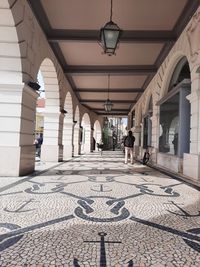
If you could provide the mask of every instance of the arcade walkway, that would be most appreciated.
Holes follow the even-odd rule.
[[[103,152],[102,158],[98,152],[76,158],[71,161],[59,164],[35,175],[21,178],[1,178],[0,199],[0,267],[52,267],[56,266],[75,267],[105,266],[110,267],[144,267],[148,266],[155,267],[194,267],[200,266],[200,199],[199,188],[171,178],[138,163],[125,165],[122,152],[116,151],[112,152]]]

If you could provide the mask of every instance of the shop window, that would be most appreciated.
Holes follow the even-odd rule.
[[[186,97],[190,92],[190,84],[189,80],[185,80],[180,83],[172,90],[170,92],[161,102],[160,107],[160,125],[159,148],[159,152],[166,153],[178,156],[183,158],[183,153],[189,153],[190,137],[190,104]]]
[[[179,135],[178,134],[179,122],[179,93],[178,93],[172,97],[165,102],[160,106],[160,127],[159,148],[159,152],[169,153],[171,154],[175,154],[173,146],[174,142],[175,135]],[[179,136],[177,136],[177,140],[175,145],[177,148],[178,137]]]
[[[190,145],[190,104],[187,99],[187,95],[191,93],[190,71],[188,62],[186,57],[183,57],[178,63],[174,71],[168,87],[168,94],[164,97],[158,103],[160,106],[160,125],[159,148],[159,152],[171,154],[179,157],[183,157],[183,153],[189,153]]]

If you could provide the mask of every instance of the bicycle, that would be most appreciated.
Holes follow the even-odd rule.
[[[149,162],[151,154],[150,153],[149,148],[151,147],[147,147],[143,157],[142,162],[143,165],[147,165],[148,161]]]

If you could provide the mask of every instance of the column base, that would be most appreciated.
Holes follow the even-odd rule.
[[[139,154],[139,146],[134,145],[136,146],[134,146],[134,152],[136,158]]]
[[[176,173],[182,173],[182,171],[183,159],[170,154],[160,153],[158,153],[157,156],[157,162],[158,166],[160,166],[165,169]]]
[[[63,160],[63,146],[61,145],[42,145],[41,152],[41,159],[42,161],[51,162],[59,162]]]
[[[65,145],[63,147],[63,160],[68,160],[72,158],[72,147],[68,145],[69,146]]]
[[[1,146],[0,149],[0,176],[22,176],[30,174],[34,171],[35,167],[35,147],[36,146],[33,145],[29,146],[15,147]]]
[[[190,177],[192,179],[196,180],[200,180],[200,155],[194,154],[190,154],[184,153],[183,164],[183,174],[186,176]]]

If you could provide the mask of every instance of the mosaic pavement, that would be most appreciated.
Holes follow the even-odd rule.
[[[200,195],[198,186],[191,185],[180,180],[174,179],[138,163],[124,165],[123,153],[117,151],[112,152],[103,152],[103,157],[98,153],[82,156],[65,163],[61,163],[42,172],[38,175],[20,178],[1,178],[0,187],[0,267],[51,267],[55,266],[74,267],[88,267],[92,266],[111,267],[171,267],[175,266],[192,267],[200,267]]]

